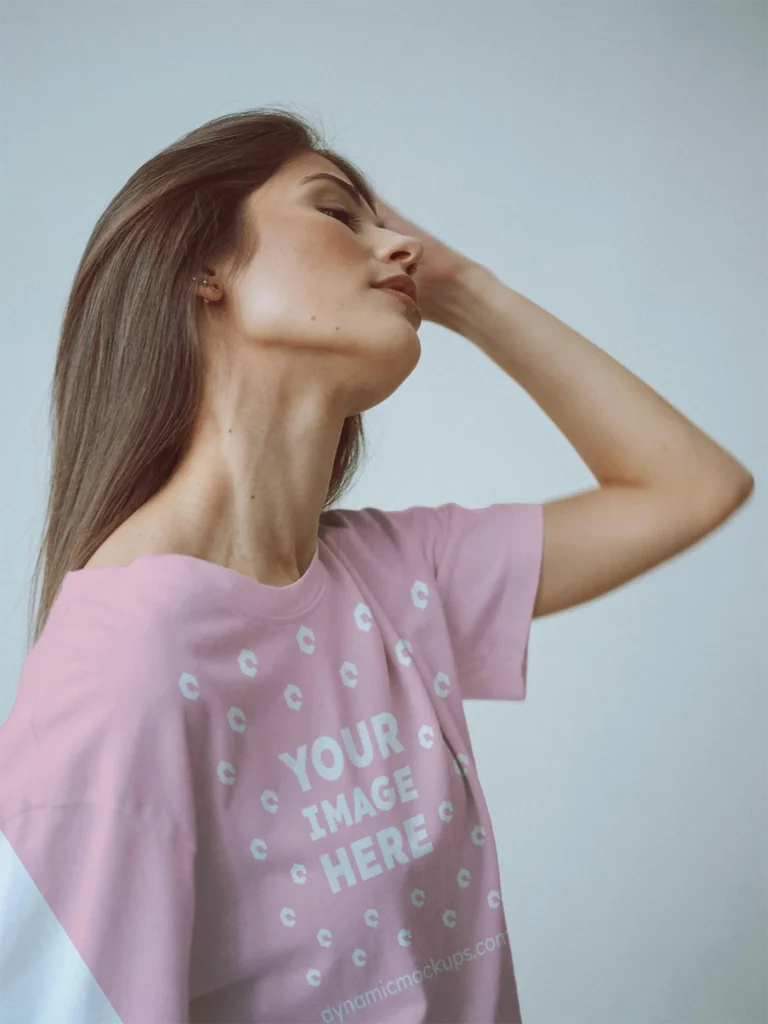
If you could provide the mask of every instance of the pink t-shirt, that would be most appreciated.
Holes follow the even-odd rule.
[[[395,511],[335,509],[322,514],[316,555],[304,576],[289,586],[272,587],[213,563],[178,554],[138,556],[130,565],[68,572],[43,633],[24,661],[14,708],[0,730],[0,922],[0,1017],[16,1022],[171,1024],[175,1022],[441,1022],[519,1022],[520,1012],[491,821],[479,782],[461,699],[523,700],[525,696],[528,642],[543,553],[542,504],[497,504],[474,510],[450,503]]]

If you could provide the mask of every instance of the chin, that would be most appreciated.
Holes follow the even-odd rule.
[[[385,353],[379,353],[382,357],[377,360],[371,359],[367,367],[366,379],[361,388],[362,398],[365,404],[359,409],[360,412],[375,407],[393,394],[413,372],[418,364],[421,354],[421,345],[417,334],[412,330],[406,344],[400,344],[396,348],[392,347]]]

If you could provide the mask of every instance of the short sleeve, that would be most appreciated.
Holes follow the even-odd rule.
[[[189,968],[194,912],[194,852],[186,837],[169,821],[125,813],[116,808],[87,802],[28,808],[0,822],[0,1020],[22,1024],[175,1024],[188,1022]]]
[[[167,677],[168,643],[161,651],[150,630],[130,628],[129,607],[93,600],[55,605],[41,638],[25,659],[13,707],[0,732],[0,1020],[22,1024],[109,1024],[174,1024],[188,1021],[189,975],[196,898],[195,869],[197,836],[189,739],[185,715],[159,681]]]
[[[464,699],[524,700],[526,695],[528,650],[534,607],[539,584],[543,551],[543,505],[539,503],[500,503],[481,508],[466,508],[453,502],[431,508],[430,526],[434,531],[435,576],[452,640],[459,679],[459,689]]]

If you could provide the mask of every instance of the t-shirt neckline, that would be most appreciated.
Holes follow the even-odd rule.
[[[228,567],[190,555],[175,553],[143,554],[136,556],[127,565],[91,567],[67,572],[62,585],[71,596],[85,595],[95,585],[145,584],[151,593],[161,590],[164,585],[180,590],[186,602],[198,597],[223,605],[237,612],[275,619],[296,617],[311,610],[322,599],[328,574],[319,537],[312,559],[305,573],[290,584],[278,586],[264,583]]]

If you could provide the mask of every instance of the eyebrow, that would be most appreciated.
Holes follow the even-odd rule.
[[[299,184],[303,186],[307,183],[319,179],[323,179],[328,180],[334,183],[348,194],[353,201],[361,208],[369,205],[358,190],[348,182],[332,174],[324,172],[318,172],[302,178]],[[383,223],[379,220],[373,207],[369,207],[377,218],[375,222],[377,227],[384,227]]]

